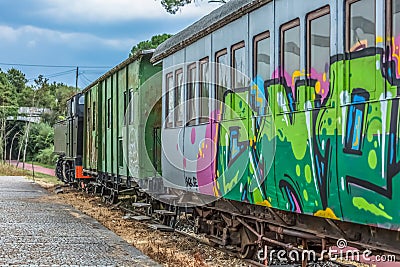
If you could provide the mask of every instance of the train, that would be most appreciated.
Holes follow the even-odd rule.
[[[56,124],[55,149],[60,156],[56,169],[58,178],[68,183],[75,183],[84,188],[91,185],[111,202],[115,202],[122,192],[144,194],[177,210],[191,208],[197,231],[206,234],[210,242],[229,249],[244,258],[255,258],[260,244],[277,245],[289,249],[297,249],[292,244],[302,244],[302,248],[317,247],[322,250],[344,239],[352,246],[400,255],[400,211],[396,199],[400,197],[399,107],[400,85],[400,0],[231,0],[167,40],[154,50],[142,51],[109,71],[69,101],[69,118]]]

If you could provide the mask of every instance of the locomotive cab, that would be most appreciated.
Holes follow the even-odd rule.
[[[67,116],[65,120],[60,121],[55,124],[54,152],[59,155],[56,168],[56,176],[62,181],[66,183],[75,183],[79,181],[79,179],[86,179],[90,177],[83,175],[82,161],[83,149],[83,132],[84,124],[83,126],[84,118],[84,96],[82,93],[78,93],[67,101]]]

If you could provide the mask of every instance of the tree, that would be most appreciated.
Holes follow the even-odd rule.
[[[165,34],[157,35],[153,36],[150,40],[144,41],[139,42],[138,44],[132,47],[129,57],[134,55],[139,51],[150,49],[155,49],[155,48],[173,35],[169,34],[163,33]]]
[[[162,7],[163,6],[166,10],[167,12],[172,14],[176,14],[176,12],[180,10],[180,8],[188,4],[194,3],[200,1],[198,0],[161,0]],[[209,3],[219,3],[223,4],[229,1],[230,0],[208,0]],[[204,0],[200,0],[202,1]]]
[[[25,76],[25,74],[21,72],[21,71],[14,68],[12,68],[8,70],[6,74],[7,79],[10,83],[15,89],[18,94],[19,94],[23,91],[26,86],[26,84],[28,81]]]

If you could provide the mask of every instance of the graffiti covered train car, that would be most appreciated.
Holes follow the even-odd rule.
[[[302,229],[297,237],[313,235],[315,239],[325,240],[328,236],[348,239],[356,243],[365,243],[399,253],[400,210],[396,200],[400,197],[399,134],[400,50],[400,0],[394,0],[317,0],[313,1],[271,0],[258,1],[234,0],[221,7],[160,45],[153,54],[152,62],[163,62],[163,119],[162,134],[163,146],[162,165],[163,177],[169,186],[225,199],[198,209],[198,228],[206,232],[217,244],[236,245],[238,250],[247,253],[256,246],[258,240],[277,226],[287,229]],[[359,224],[355,230],[353,223]]]

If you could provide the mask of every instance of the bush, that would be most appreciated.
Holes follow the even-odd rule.
[[[52,144],[50,147],[40,150],[36,157],[35,156],[35,161],[36,161],[43,164],[50,165],[54,165],[56,162],[58,157],[54,153],[54,147]]]

